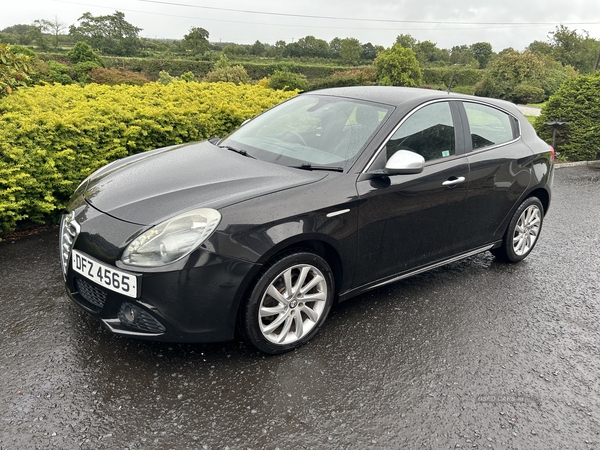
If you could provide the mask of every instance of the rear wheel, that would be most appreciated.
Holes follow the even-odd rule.
[[[490,251],[498,258],[513,263],[523,260],[533,249],[539,237],[542,227],[544,213],[543,212],[543,205],[537,197],[529,197],[519,206],[510,222],[501,246]]]
[[[331,308],[334,294],[334,279],[330,268],[326,261],[319,256],[309,251],[299,250],[284,254],[267,265],[258,277],[240,312],[240,323],[242,332],[246,340],[257,349],[270,354],[278,354],[292,350],[308,342],[316,333],[325,320]]]

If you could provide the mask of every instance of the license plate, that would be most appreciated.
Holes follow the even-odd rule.
[[[72,250],[72,266],[73,270],[88,279],[108,289],[126,296],[134,298],[138,298],[139,280],[139,276],[122,271],[112,266],[100,262],[76,250]]]

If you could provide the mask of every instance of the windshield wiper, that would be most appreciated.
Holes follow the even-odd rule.
[[[244,150],[238,149],[228,145],[220,145],[219,148],[223,148],[237,153],[250,158],[255,159],[257,159],[256,158]]]
[[[317,165],[312,164],[308,163],[304,163],[298,166],[289,166],[296,168],[306,170],[321,170],[330,171],[343,172],[344,170],[343,168],[339,166]]]

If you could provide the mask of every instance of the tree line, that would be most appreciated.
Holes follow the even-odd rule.
[[[128,22],[122,12],[117,11],[113,14],[95,16],[86,11],[78,20],[78,24],[68,25],[58,18],[37,20],[30,24],[19,24],[8,27],[0,31],[0,42],[16,45],[34,46],[43,51],[57,50],[66,47],[71,47],[81,40],[103,55],[151,57],[186,57],[198,59],[218,59],[217,53],[224,53],[231,58],[242,58],[249,57],[332,60],[343,64],[356,66],[373,62],[384,47],[350,37],[343,38],[337,37],[329,42],[310,35],[288,43],[279,39],[274,45],[257,41],[253,44],[223,43],[209,42],[209,31],[200,27],[192,27],[181,40],[150,39],[139,37],[142,29]],[[600,41],[589,36],[589,32],[573,30],[561,25],[548,34],[548,41],[534,41],[527,46],[526,51],[549,58],[572,67],[580,73],[592,73],[597,65],[600,48]],[[494,54],[490,42],[479,42],[469,45],[458,45],[448,49],[440,48],[430,40],[419,41],[409,34],[399,34],[395,43],[412,50],[421,66],[442,66],[457,65],[482,69],[487,68],[489,63],[504,53],[515,50],[509,48]]]

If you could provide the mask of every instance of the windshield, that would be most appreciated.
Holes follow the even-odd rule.
[[[310,95],[302,95],[286,102],[260,115],[225,138],[218,144],[244,151],[258,159],[287,166],[327,166],[349,168],[391,112],[390,106],[344,98]]]

